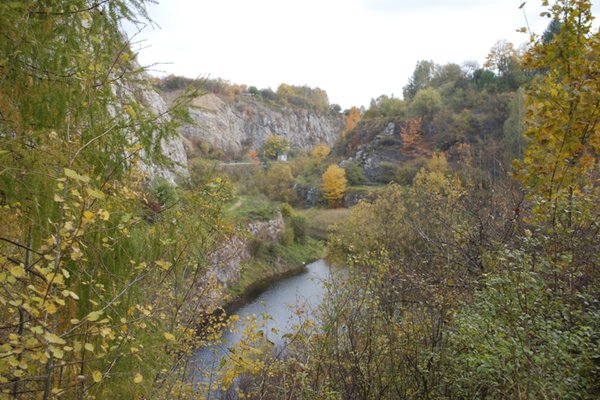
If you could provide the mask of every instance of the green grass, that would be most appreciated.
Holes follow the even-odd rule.
[[[308,235],[321,240],[325,240],[328,238],[329,230],[334,224],[343,220],[349,215],[350,210],[343,208],[334,209],[316,208],[312,208],[310,209],[298,211],[298,214],[302,215],[308,220]]]
[[[264,196],[239,196],[232,204],[226,212],[227,216],[233,221],[237,222],[266,221],[274,218],[278,209],[278,205],[269,200]]]

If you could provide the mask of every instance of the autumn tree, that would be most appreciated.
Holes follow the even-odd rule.
[[[527,106],[525,135],[529,144],[525,151],[523,162],[516,164],[519,168],[518,175],[523,183],[530,189],[530,196],[535,197],[539,216],[549,216],[553,227],[573,227],[578,219],[586,215],[573,211],[574,204],[587,199],[598,190],[591,183],[598,172],[597,161],[600,154],[600,117],[599,88],[600,76],[597,66],[597,56],[600,50],[600,31],[592,32],[592,16],[589,2],[559,1],[552,9],[552,18],[560,18],[559,32],[549,41],[538,40],[524,58],[528,68],[544,71],[537,75],[527,93]]]
[[[381,95],[375,99],[371,99],[369,109],[364,114],[364,118],[381,118],[400,117],[405,115],[407,109],[406,102],[393,96]]]
[[[407,120],[405,126],[401,128],[400,137],[401,135],[403,149],[407,150],[414,147],[420,135],[421,119],[419,118],[412,118]]]
[[[320,143],[320,144],[316,146],[311,149],[311,157],[312,157],[320,162],[324,160],[329,154],[331,152],[331,148],[325,143]]]
[[[484,66],[497,74],[499,78],[500,90],[515,90],[526,81],[521,64],[520,56],[512,43],[503,40],[495,43],[488,53]]]
[[[359,109],[358,108],[353,106],[345,113],[345,119],[343,132],[346,134],[354,129],[357,125],[361,118],[361,113]]]
[[[285,84],[281,84],[277,90],[277,96],[286,101],[290,104],[301,107],[306,107],[314,109],[321,112],[327,112],[329,109],[329,100],[326,91],[319,88],[313,88],[306,86],[298,86]]]
[[[330,206],[335,207],[340,206],[347,189],[347,182],[344,169],[332,163],[327,169],[322,176],[322,184],[323,196],[328,202]]]
[[[274,160],[277,159],[278,155],[284,154],[289,148],[289,144],[286,138],[280,135],[270,134],[266,139],[260,149],[260,154],[266,159]]]

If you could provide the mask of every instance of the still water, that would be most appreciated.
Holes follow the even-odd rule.
[[[242,337],[244,322],[253,316],[258,317],[258,322],[263,321],[261,315],[270,315],[269,319],[265,320],[262,330],[266,339],[278,346],[284,345],[285,340],[282,336],[293,331],[293,326],[313,316],[315,310],[322,300],[325,293],[325,288],[323,284],[329,277],[331,267],[323,260],[319,260],[306,266],[305,270],[299,274],[284,278],[276,282],[252,301],[232,313],[241,317],[235,325],[235,330],[224,333],[222,344],[205,347],[196,351],[191,361],[192,373],[196,382],[210,380],[218,368],[221,361],[224,357],[230,356],[230,348],[236,345]]]

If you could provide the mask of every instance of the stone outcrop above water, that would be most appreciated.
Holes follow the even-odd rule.
[[[280,239],[285,227],[284,219],[279,211],[274,219],[266,221],[255,221],[248,224],[247,231],[247,235],[242,235],[232,236],[221,245],[217,251],[210,256],[207,271],[204,278],[202,287],[198,288],[204,295],[205,304],[208,308],[222,306],[224,303],[228,289],[238,283],[240,279],[242,262],[252,258],[248,248],[250,242],[254,239],[264,241],[275,241]]]

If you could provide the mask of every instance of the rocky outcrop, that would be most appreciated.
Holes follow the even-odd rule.
[[[242,156],[247,150],[259,148],[268,136],[272,134],[280,135],[286,138],[292,148],[309,149],[320,143],[326,143],[331,146],[336,142],[342,129],[343,119],[341,115],[325,114],[303,108],[276,106],[259,100],[249,95],[239,96],[231,103],[214,94],[210,93],[195,99],[189,111],[196,124],[186,125],[181,128],[181,132],[191,149],[201,143],[207,143],[221,150],[233,158]]]
[[[209,266],[204,278],[204,284],[198,290],[203,293],[203,301],[208,308],[223,306],[225,301],[228,289],[238,283],[240,279],[241,269],[242,262],[251,258],[250,252],[248,248],[250,242],[254,239],[265,241],[272,241],[279,240],[284,231],[285,225],[282,215],[278,212],[275,218],[267,221],[256,221],[248,224],[247,231],[248,235],[242,236],[234,236],[225,241],[222,245],[209,259]]]
[[[295,184],[293,188],[296,194],[301,201],[303,208],[310,208],[315,207],[323,203],[322,191],[320,188],[309,185],[305,185]]]
[[[161,178],[166,180],[172,184],[176,184],[178,178],[188,176],[188,161],[183,142],[179,134],[166,140],[164,139],[160,142],[162,154],[169,158],[171,165],[167,166],[148,163],[141,163],[140,167],[143,172],[149,175],[151,179]],[[147,88],[140,88],[136,93],[138,100],[154,114],[162,118],[169,118],[167,111],[167,105],[161,96],[154,90]]]

